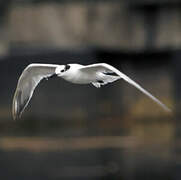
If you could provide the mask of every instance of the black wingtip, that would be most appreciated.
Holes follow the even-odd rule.
[[[113,76],[119,76],[117,73],[113,72],[103,72],[103,74]]]

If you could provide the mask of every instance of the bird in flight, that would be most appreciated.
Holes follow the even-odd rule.
[[[117,69],[110,65],[105,63],[100,63],[88,65],[84,66],[85,65],[75,64],[60,65],[50,64],[41,64],[37,63],[35,64],[31,64],[26,67],[22,73],[18,81],[16,90],[14,95],[12,109],[13,119],[15,120],[20,118],[24,110],[28,104],[31,98],[36,87],[40,82],[44,78],[48,79],[52,77],[60,77],[69,82],[77,84],[91,84],[97,88],[120,79],[123,79],[141,91],[159,105],[166,111],[170,111],[170,109],[156,98],[134,81],[128,77],[128,76],[121,72]]]

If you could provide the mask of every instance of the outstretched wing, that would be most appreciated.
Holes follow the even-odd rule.
[[[28,104],[33,94],[34,90],[38,84],[43,78],[47,78],[52,76],[56,74],[56,72],[55,72],[57,67],[60,67],[60,65],[44,64],[31,64],[25,68],[20,77],[18,81],[17,87],[14,95],[12,107],[12,111],[13,117],[15,120],[21,117],[21,115],[24,110]]]
[[[149,97],[159,105],[166,111],[172,111],[160,101],[152,95],[147,91],[144,89],[138,84],[128,77],[128,76],[121,72],[117,69],[110,65],[105,63],[99,63],[97,64],[90,65],[83,67],[82,67],[81,71],[87,72],[90,74],[96,74],[97,80],[94,82],[92,82],[93,85],[97,87],[99,87],[102,85],[104,85],[110,82],[112,82],[121,78],[128,82],[129,83],[134,86],[141,91],[146,95]]]
[[[121,78],[119,74],[118,74],[114,71],[114,67],[111,66],[107,64],[103,63],[98,63],[96,64],[95,64],[84,66],[80,68],[80,71],[85,72],[83,73],[87,74],[91,77],[93,77],[92,83],[95,87],[99,88],[103,85],[105,85],[109,83],[113,82]]]

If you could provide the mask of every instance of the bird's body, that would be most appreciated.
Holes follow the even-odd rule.
[[[96,64],[84,66],[79,64],[70,64],[71,68],[66,72],[62,75],[61,74],[56,76],[61,77],[67,81],[77,84],[89,84],[91,83],[97,87],[101,87],[101,85],[104,85],[110,82],[112,82],[121,78],[118,74],[107,75],[106,72],[108,73],[110,70],[110,74],[112,71],[107,67],[111,66],[107,64],[99,63],[101,64]],[[102,68],[102,69],[99,68],[103,67]],[[105,67],[102,66],[104,65]]]
[[[95,78],[95,75],[90,76],[85,73],[79,70],[83,67],[83,66],[79,64],[71,64],[70,66],[72,67],[68,70],[70,71],[65,72],[63,76],[59,76],[61,77],[67,81],[75,84],[88,84],[92,82]]]
[[[110,65],[105,63],[99,63],[95,64],[85,66],[78,64],[57,65],[49,64],[31,64],[25,68],[18,81],[18,84],[15,93],[13,101],[13,118],[15,119],[19,118],[24,110],[28,104],[33,94],[34,90],[40,81],[44,78],[48,79],[55,76],[60,77],[72,83],[79,84],[92,84],[96,87],[99,88],[103,85],[110,83],[122,78],[123,79],[134,86],[145,94],[162,107],[165,111],[171,111],[165,105],[153,96],[139,85],[117,69]]]

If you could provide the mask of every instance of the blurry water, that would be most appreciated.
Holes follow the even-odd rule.
[[[128,120],[123,121],[119,119],[101,119],[94,121],[78,122],[73,126],[68,123],[61,124],[55,120],[45,121],[32,119],[25,122],[15,123],[14,122],[7,124],[1,124],[0,153],[0,171],[2,179],[91,179],[123,179],[127,180],[142,179],[181,179],[180,173],[181,163],[180,154],[181,156],[180,139],[180,122],[173,119],[150,120],[152,119],[142,120]],[[114,127],[110,121],[118,125]]]

